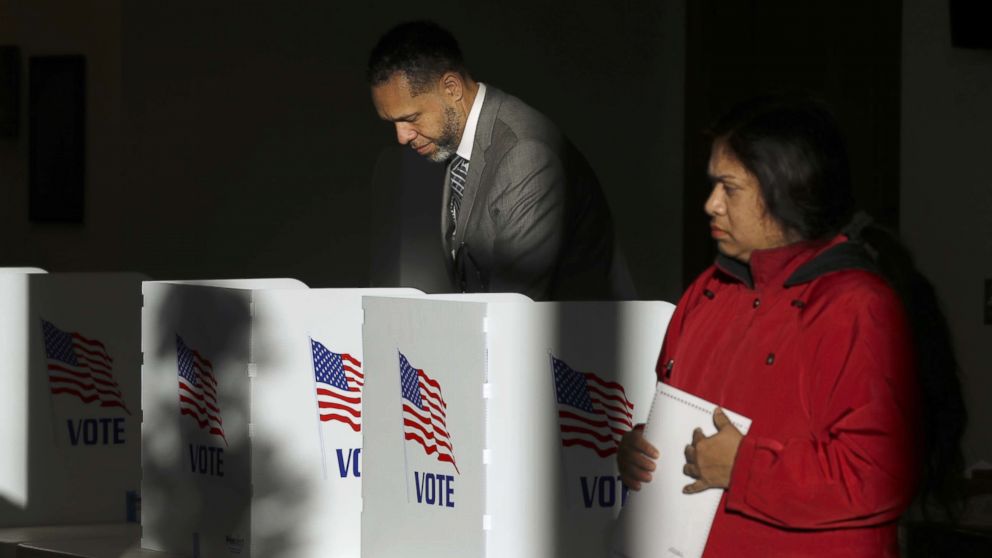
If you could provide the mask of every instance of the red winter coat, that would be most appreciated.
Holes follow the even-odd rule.
[[[874,272],[864,250],[841,235],[828,243],[803,243],[752,253],[749,266],[722,257],[690,286],[679,302],[668,329],[658,365],[659,380],[751,418],[753,424],[739,447],[728,490],[724,495],[707,543],[705,557],[838,556],[843,558],[897,556],[896,521],[913,497],[919,470],[919,390],[912,361],[911,337],[901,301],[884,280]]]

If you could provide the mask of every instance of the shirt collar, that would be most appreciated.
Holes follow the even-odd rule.
[[[468,116],[463,134],[459,145],[457,149],[456,154],[466,160],[470,160],[474,144],[475,133],[486,91],[486,87],[484,83],[478,82],[479,87]]]

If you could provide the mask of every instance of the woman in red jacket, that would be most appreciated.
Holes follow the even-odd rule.
[[[718,434],[687,433],[684,473],[696,480],[684,488],[687,494],[713,488],[725,491],[706,546],[706,557],[789,556],[897,557],[896,521],[911,503],[919,486],[940,493],[943,480],[960,468],[958,444],[964,426],[964,413],[950,341],[932,292],[899,243],[862,216],[855,216],[848,166],[842,138],[828,112],[811,102],[763,98],[740,105],[715,126],[708,169],[712,191],[704,207],[719,254],[716,261],[683,294],[668,328],[657,369],[659,380],[752,418],[750,432],[743,437],[718,409],[714,416]],[[650,479],[658,454],[636,428],[623,439],[617,461],[624,481],[634,491]]]

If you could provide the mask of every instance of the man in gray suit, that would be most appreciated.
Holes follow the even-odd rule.
[[[475,80],[466,71],[458,44],[450,33],[431,22],[411,22],[394,27],[381,38],[371,53],[368,71],[374,105],[381,118],[394,124],[398,141],[434,162],[447,164],[441,219],[441,234],[448,270],[455,290],[469,292],[519,292],[537,300],[615,299],[610,276],[614,261],[614,234],[610,213],[598,182],[586,160],[546,117],[516,98]]]

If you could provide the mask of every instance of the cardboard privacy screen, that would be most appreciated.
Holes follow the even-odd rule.
[[[364,367],[361,338],[362,294],[417,296],[422,293],[411,289],[307,289],[302,284],[237,282],[201,284],[146,283],[143,315],[146,387],[144,391],[142,547],[192,556],[360,557],[361,487],[364,463],[362,444]]]
[[[509,295],[438,296],[419,299],[365,297],[364,349],[363,474],[362,555],[377,557],[528,557],[605,556],[615,520],[626,498],[615,467],[616,442],[632,425],[645,420],[654,391],[654,366],[673,306],[662,302],[580,303],[533,303],[524,297]]]
[[[33,270],[0,272],[0,357],[4,364],[0,373],[8,398],[0,408],[0,440],[5,451],[0,452],[0,525],[13,526],[135,521],[139,487],[140,407],[140,287],[142,275],[126,273],[100,274],[47,274]]]

